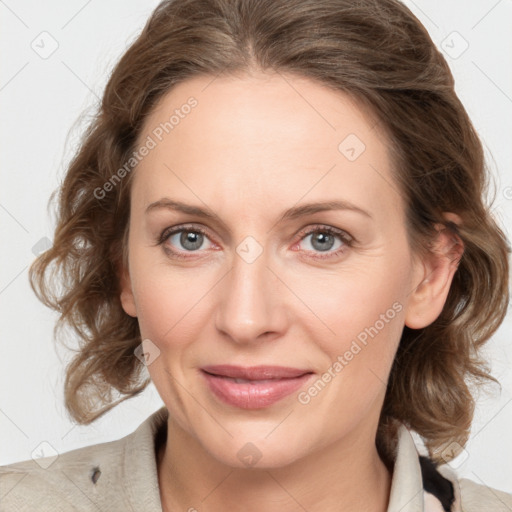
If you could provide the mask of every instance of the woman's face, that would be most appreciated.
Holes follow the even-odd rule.
[[[336,443],[356,444],[374,437],[391,366],[404,324],[413,315],[411,299],[426,270],[413,258],[406,234],[404,201],[393,180],[387,141],[382,129],[345,96],[306,79],[276,74],[247,77],[198,77],[180,84],[164,97],[147,120],[139,141],[139,154],[144,154],[133,175],[129,237],[129,272],[123,282],[122,301],[126,313],[137,316],[148,357],[149,374],[177,426],[220,462],[239,467],[257,462],[258,466],[279,467]],[[208,377],[203,368],[219,365],[289,367],[307,376],[276,380],[281,374],[250,375],[254,380],[272,376],[271,382],[237,382],[223,369],[214,369],[218,377]],[[198,211],[185,211],[172,207],[176,202]]]

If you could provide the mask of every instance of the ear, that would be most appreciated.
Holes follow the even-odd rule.
[[[129,315],[133,317],[137,317],[136,307],[129,270],[127,266],[123,265],[119,273],[120,277],[120,300],[124,311]]]
[[[464,246],[462,241],[455,231],[442,224],[436,224],[437,235],[431,246],[428,254],[417,261],[418,269],[414,282],[419,283],[410,295],[410,299],[407,304],[405,318],[405,325],[412,329],[418,329],[426,327],[435,321],[441,313],[447,298],[451,284],[464,250]],[[461,224],[461,218],[455,214],[447,212],[443,215],[449,223]]]

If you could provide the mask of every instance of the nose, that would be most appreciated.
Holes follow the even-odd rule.
[[[219,289],[216,317],[216,326],[218,330],[226,335],[233,341],[239,344],[251,344],[269,339],[271,335],[277,336],[282,333],[285,325],[285,319],[283,299],[283,291],[279,285],[280,281],[268,266],[266,254],[264,251],[255,261],[249,262],[238,254],[234,254],[233,265],[228,274],[222,281],[222,285]]]

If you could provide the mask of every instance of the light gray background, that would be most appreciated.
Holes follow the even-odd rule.
[[[79,426],[70,421],[64,410],[62,387],[68,352],[54,346],[52,330],[56,316],[38,302],[28,285],[27,271],[36,250],[52,239],[53,221],[47,210],[48,197],[57,186],[88,118],[77,124],[79,117],[86,109],[90,113],[101,95],[112,67],[143,26],[150,13],[157,4],[156,0],[118,0],[28,1],[0,0],[1,67],[0,84],[0,104],[2,109],[0,215],[2,242],[0,273],[1,348],[0,369],[0,465],[27,459],[46,440],[60,453],[83,446],[117,439],[131,432],[150,414],[164,404],[152,384],[142,395],[126,402],[90,426]],[[456,89],[483,140],[495,181],[496,196],[493,211],[511,239],[512,197],[512,30],[512,0],[407,0],[407,4],[428,29],[434,41],[444,52],[456,78]],[[453,463],[459,475],[512,493],[512,314],[509,307],[509,315],[486,349],[494,374],[502,384],[502,395],[482,394],[479,398],[471,439],[464,453]],[[44,54],[58,43],[58,48],[49,56]]]

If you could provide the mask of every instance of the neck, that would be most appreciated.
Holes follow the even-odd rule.
[[[379,457],[375,444],[375,432],[354,432],[334,445],[330,445],[284,467],[268,469],[255,468],[236,468],[225,465],[214,458],[187,432],[182,429],[169,415],[166,442],[159,447],[157,459],[159,483],[163,512],[171,512],[178,510],[200,510],[204,512],[219,512],[227,510],[243,510],[247,512],[294,512],[301,509],[310,512],[386,512],[388,504],[391,484],[391,474]]]

